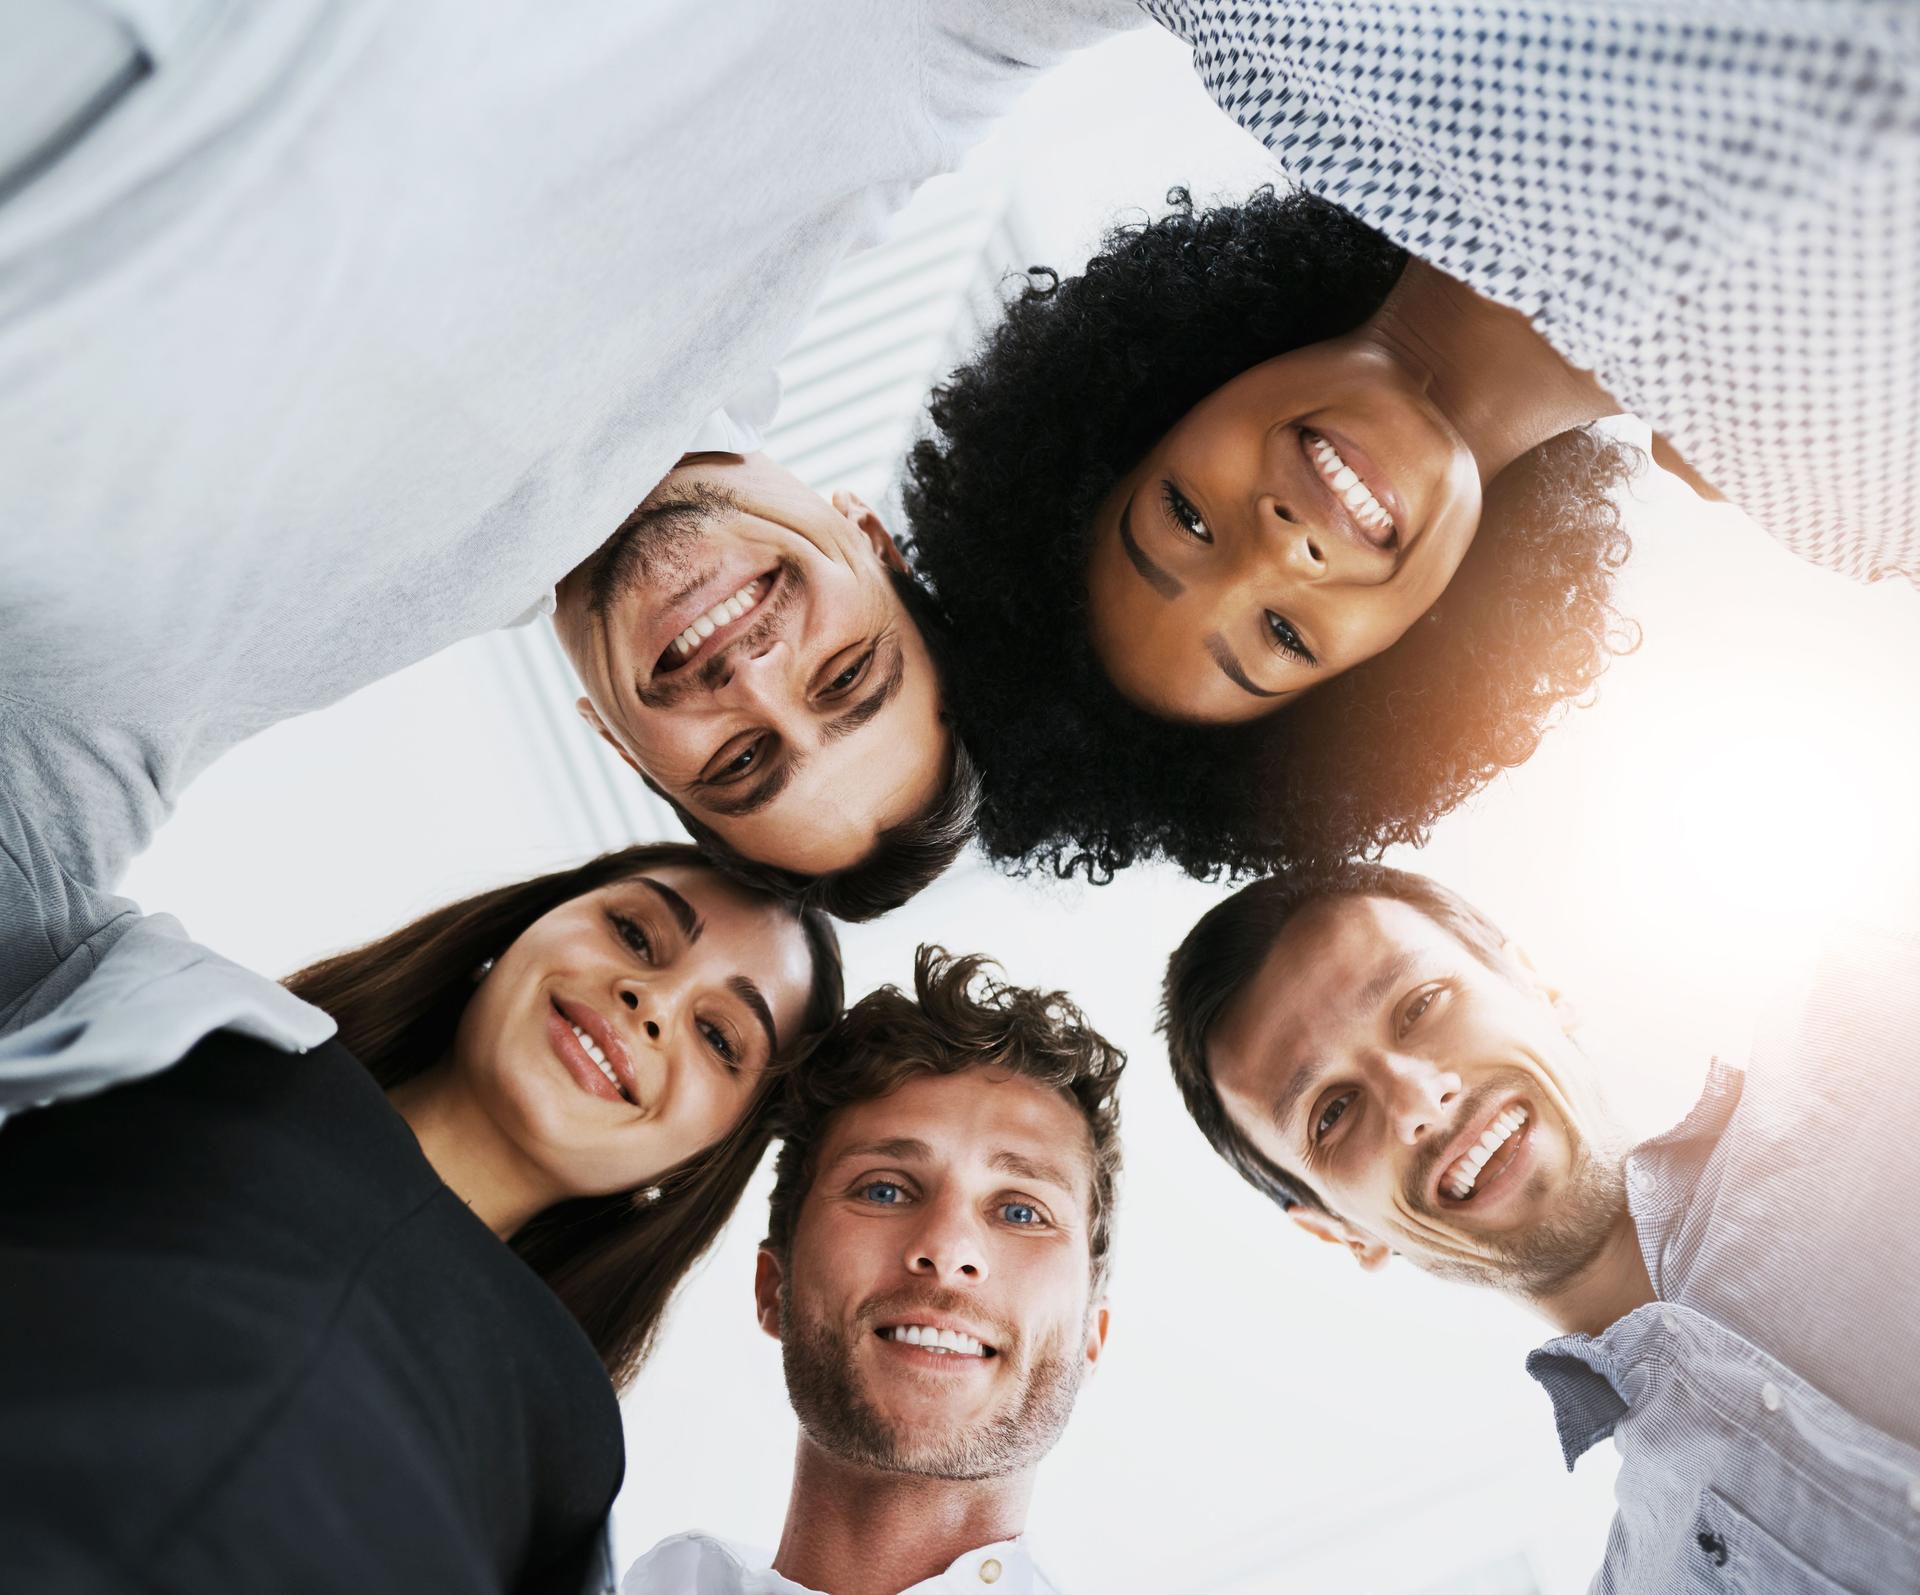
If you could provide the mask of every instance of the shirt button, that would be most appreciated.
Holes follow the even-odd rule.
[[[1781,1391],[1771,1380],[1762,1383],[1760,1396],[1763,1407],[1770,1413],[1779,1411],[1782,1403]]]
[[[1678,1322],[1674,1313],[1669,1309],[1663,1308],[1660,1313],[1660,1319],[1663,1326],[1669,1333],[1676,1332],[1678,1327]]]
[[[988,1558],[980,1564],[978,1571],[981,1581],[990,1584],[998,1581],[1003,1571],[1003,1564],[997,1558]]]

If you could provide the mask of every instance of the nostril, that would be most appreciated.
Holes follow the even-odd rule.
[[[631,1010],[637,1008],[637,995],[630,991],[622,991],[620,1000]]]
[[[1289,507],[1276,502],[1273,506],[1274,512],[1279,519],[1289,524],[1296,524],[1297,518]]]
[[[1316,542],[1309,540],[1306,545],[1313,563],[1324,563],[1324,557]]]
[[[656,1021],[649,1020],[644,1022],[644,1027],[650,1040],[659,1040],[660,1030]]]

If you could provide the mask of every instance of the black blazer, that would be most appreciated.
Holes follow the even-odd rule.
[[[624,1468],[620,1417],[611,1384],[585,1335],[544,1284],[445,1187],[365,1069],[337,1042],[298,1057],[224,1033],[160,1076],[10,1119],[0,1129],[0,1588],[47,1595],[133,1590],[183,1595],[573,1594],[604,1565],[603,1524]]]

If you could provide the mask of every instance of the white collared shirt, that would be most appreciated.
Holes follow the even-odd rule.
[[[791,1581],[770,1568],[771,1555],[698,1532],[686,1532],[661,1541],[630,1568],[622,1581],[620,1595],[831,1595]],[[1055,1585],[1040,1571],[1023,1541],[1013,1538],[964,1553],[939,1574],[915,1584],[899,1595],[1060,1595]]]

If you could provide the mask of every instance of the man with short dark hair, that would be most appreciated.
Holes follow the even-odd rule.
[[[600,549],[563,578],[556,589],[555,630],[586,691],[577,706],[583,718],[676,812],[688,830],[725,868],[763,887],[858,921],[896,907],[939,876],[970,839],[978,785],[967,756],[947,728],[931,610],[877,513],[848,491],[825,499],[765,455],[714,451],[685,456]]]
[[[1609,1434],[1623,1455],[1618,1512],[1596,1590],[1891,1590],[1920,1586],[1920,1322],[1904,1298],[1920,1249],[1904,1198],[1920,1171],[1910,1129],[1920,1112],[1920,944],[1861,936],[1826,961],[1803,1009],[1763,1043],[1746,1071],[1716,1061],[1701,1101],[1678,1128],[1632,1147],[1605,1105],[1598,1068],[1576,1041],[1571,1008],[1485,916],[1437,883],[1372,864],[1258,881],[1204,915],[1169,963],[1163,1017],[1177,1081],[1196,1121],[1219,1153],[1311,1235],[1346,1248],[1367,1269],[1400,1252],[1426,1271],[1516,1295],[1561,1331],[1527,1361],[1548,1392],[1567,1465]]]
[[[800,1424],[793,1490],[779,1546],[770,1558],[697,1533],[665,1539],[627,1572],[622,1595],[808,1595],[932,1595],[993,1587],[996,1595],[1050,1595],[1021,1538],[1036,1469],[1067,1424],[1080,1383],[1097,1366],[1107,1331],[1106,1285],[1120,1154],[1115,1089],[1125,1061],[1062,995],[1006,985],[981,960],[920,948],[913,997],[887,987],[856,1003],[794,1082],[755,1285],[760,1325],[780,1342],[789,1394]]]

